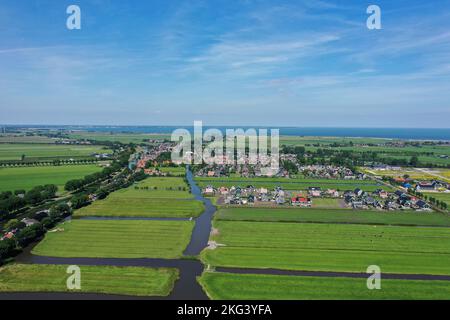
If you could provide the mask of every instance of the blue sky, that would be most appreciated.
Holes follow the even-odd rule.
[[[0,124],[43,124],[186,125],[200,119],[207,125],[328,126],[351,127],[450,127],[450,1],[391,0],[387,1],[356,1],[319,0],[295,1],[209,0],[205,1],[33,0],[0,0]],[[66,27],[66,7],[72,4],[80,5],[82,15],[82,29],[69,31]],[[382,30],[366,29],[367,7],[371,4],[379,5],[382,11]]]

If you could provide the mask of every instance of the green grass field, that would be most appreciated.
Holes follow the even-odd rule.
[[[25,160],[39,160],[39,158],[52,159],[68,159],[72,157],[88,157],[94,153],[111,153],[112,151],[108,149],[105,149],[101,146],[77,145],[63,145],[41,144],[0,144],[0,160],[21,160],[22,155],[25,155]]]
[[[225,245],[214,250],[203,250],[201,259],[206,263],[216,266],[268,268],[295,270],[341,271],[364,272],[369,265],[379,265],[383,272],[398,273],[450,274],[450,228],[353,225],[293,223],[271,222],[215,221],[214,225],[218,234],[211,238],[219,243]]]
[[[31,265],[11,264],[0,268],[0,292],[70,292],[114,294],[140,296],[165,296],[169,295],[173,288],[175,282],[178,277],[178,269],[160,269],[135,267],[93,266],[80,266],[81,276],[81,290],[68,290],[66,284],[67,279],[71,275],[66,272],[68,266],[62,265]]]
[[[341,209],[341,202],[343,202],[343,199],[337,198],[313,198],[312,201],[312,208],[323,209]]]
[[[62,165],[60,166],[48,166],[26,167],[4,168],[0,168],[0,191],[12,191],[20,189],[28,190],[38,185],[53,184],[57,185],[60,191],[62,191],[66,182],[70,180],[82,178],[85,176],[103,170],[99,165]]]
[[[105,221],[99,220],[74,220],[58,225],[60,231],[48,232],[45,237],[33,250],[33,254],[45,256],[66,257],[144,258],[179,258],[189,242],[194,223],[190,221],[141,221],[109,220]]]
[[[403,212],[337,209],[316,209],[294,208],[222,208],[216,214],[216,219],[223,220],[259,221],[274,222],[306,222],[329,223],[373,224],[390,225],[410,225],[433,226],[450,226],[450,216],[434,212]]]
[[[171,174],[169,175],[176,176],[185,176],[186,172],[186,169],[183,167],[158,167],[158,170],[164,173]],[[155,167],[151,167],[151,169],[155,169]]]
[[[450,299],[450,281],[391,280],[393,279],[381,279],[381,290],[371,290],[367,289],[365,278],[337,278],[267,275],[245,274],[234,274],[214,272],[215,273],[205,273],[198,279],[210,298],[218,300],[319,300],[348,300],[364,300],[401,299],[405,300],[422,299]]]
[[[354,137],[350,138],[336,137],[309,137],[287,136],[282,136],[280,139],[280,145],[293,146],[304,146],[307,151],[315,151],[318,149],[326,149],[338,151],[349,151],[357,153],[368,152],[376,152],[380,158],[404,159],[409,160],[414,155],[418,156],[419,162],[426,164],[428,163],[440,165],[447,165],[450,163],[450,159],[440,158],[439,155],[450,155],[450,147],[445,145],[427,146],[412,146],[400,147],[380,145],[378,146],[358,146],[355,144],[382,144],[392,140],[387,139],[365,138],[358,138]],[[329,146],[334,143],[349,143],[351,140],[356,146],[336,147]]]
[[[138,198],[120,198],[108,197],[107,199],[94,202],[93,204],[75,211],[75,217],[97,216],[98,217],[158,217],[187,218],[199,216],[202,212],[204,207],[202,202],[194,200],[177,200],[168,198],[164,199],[150,198],[146,199]]]
[[[74,139],[90,139],[99,141],[103,141],[120,142],[126,144],[132,143],[139,144],[150,139],[154,140],[159,139],[166,139],[170,140],[170,134],[151,134],[129,133],[121,133],[99,132],[91,132],[82,131],[74,133],[69,134],[69,138]]]
[[[189,191],[189,187],[182,178],[174,177],[151,177],[126,189],[117,191],[109,195],[106,199],[97,201],[90,205],[75,212],[75,216],[100,216],[145,217],[182,217],[186,218],[199,216],[204,211],[204,206],[202,202],[197,200],[193,200],[193,196]]]
[[[0,134],[0,143],[27,143],[27,144],[31,143],[50,144],[54,144],[56,140],[45,136],[29,136],[22,134]]]
[[[228,187],[235,186],[244,186],[251,185],[258,188],[261,187],[265,187],[271,189],[280,186],[288,190],[306,190],[310,187],[319,187],[323,189],[334,189],[342,191],[347,190],[352,190],[356,188],[359,188],[365,191],[373,191],[380,188],[388,191],[392,189],[371,180],[345,180],[309,179],[297,178],[293,179],[281,178],[243,178],[221,177],[217,178],[197,177],[195,179],[200,187],[204,187],[210,185],[216,187],[224,186]]]

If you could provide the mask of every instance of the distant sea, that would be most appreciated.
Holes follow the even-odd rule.
[[[361,137],[384,138],[412,140],[450,140],[450,129],[417,128],[366,128],[308,127],[268,127],[216,126],[204,126],[203,130],[210,128],[217,128],[223,131],[229,128],[239,128],[246,129],[250,128],[261,129],[280,129],[280,135],[299,136],[338,137]],[[182,128],[192,131],[192,126],[59,126],[53,125],[49,126],[41,125],[6,125],[5,128],[28,128],[51,129],[84,130],[97,132],[132,133],[172,133],[175,129]]]

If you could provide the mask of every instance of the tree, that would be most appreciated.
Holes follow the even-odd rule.
[[[71,214],[71,210],[69,206],[65,203],[61,203],[55,205],[50,208],[50,216],[53,220],[57,220],[61,218],[63,218],[70,215]]]
[[[42,225],[41,223],[37,223],[30,226],[24,228],[17,233],[16,236],[18,244],[22,247],[24,247],[38,238],[44,234],[44,230]]]
[[[15,229],[19,229],[25,227],[25,224],[16,219],[11,219],[4,225],[4,229],[8,231],[14,230]]]
[[[75,196],[74,196],[71,201],[72,205],[72,208],[77,209],[87,205],[88,203],[89,205],[89,199],[88,195],[84,194],[79,195]]]
[[[412,156],[409,162],[410,165],[413,166],[417,166],[419,162],[419,160],[417,156]]]
[[[2,241],[0,241],[0,262],[5,259],[9,257],[13,254],[16,247],[16,244],[14,240],[10,239],[5,239]]]
[[[54,225],[55,223],[53,219],[49,217],[47,217],[43,219],[41,223],[42,223],[43,227],[48,230],[49,229],[51,229]]]
[[[5,220],[9,217],[10,214],[9,213],[7,210],[0,209],[0,221]]]

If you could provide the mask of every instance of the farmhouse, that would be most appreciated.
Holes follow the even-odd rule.
[[[295,197],[292,197],[291,200],[291,205],[295,206],[306,207],[311,207],[312,203],[311,199],[306,197],[301,196],[303,195],[299,195]]]
[[[436,190],[436,181],[431,181],[433,182],[419,182],[416,186],[416,191],[432,191]]]
[[[206,195],[214,195],[215,193],[215,188],[214,190],[213,186],[209,185],[204,189],[203,194]]]
[[[309,192],[308,192],[310,196],[315,197],[320,197],[322,195],[321,188],[319,187],[309,187]]]
[[[40,222],[34,219],[26,218],[23,219],[20,221],[23,222],[27,227],[30,226],[34,225],[35,224]]]

